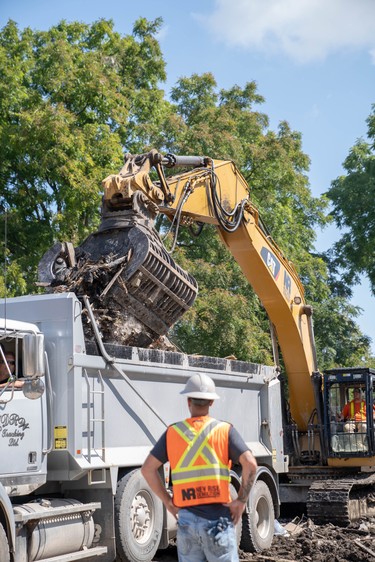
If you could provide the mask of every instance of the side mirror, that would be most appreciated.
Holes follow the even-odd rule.
[[[43,381],[39,377],[34,379],[27,379],[23,384],[22,390],[26,398],[33,400],[40,398],[43,394],[45,389]]]
[[[26,334],[23,339],[23,376],[25,377],[34,378],[44,376],[45,372],[44,359],[44,334]]]

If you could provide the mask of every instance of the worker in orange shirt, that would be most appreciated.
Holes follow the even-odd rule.
[[[366,418],[366,404],[362,396],[362,392],[361,388],[357,387],[354,390],[354,399],[346,403],[341,413],[341,419],[345,421],[344,427],[344,431],[351,433],[355,432],[362,433],[366,433],[367,429]]]

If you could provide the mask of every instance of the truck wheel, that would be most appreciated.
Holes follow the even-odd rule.
[[[0,558],[1,562],[9,562],[10,560],[9,546],[6,534],[3,527],[0,522]]]
[[[115,527],[117,558],[120,562],[148,562],[152,560],[161,540],[163,525],[163,508],[162,503],[153,493],[143,477],[139,469],[130,472],[119,480],[115,498]]]
[[[242,519],[242,534],[240,548],[246,552],[259,552],[270,547],[273,539],[274,531],[274,506],[270,490],[265,482],[258,480],[255,484],[249,499],[248,508],[244,513]]]

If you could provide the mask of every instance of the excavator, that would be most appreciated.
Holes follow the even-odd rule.
[[[304,289],[296,271],[271,237],[249,195],[249,186],[233,161],[197,156],[180,156],[152,151],[137,155],[126,154],[123,168],[103,181],[103,196],[100,228],[75,249],[70,243],[57,243],[43,257],[39,265],[39,283],[49,291],[74,291],[78,297],[89,296],[104,341],[147,347],[169,347],[168,330],[193,304],[199,289],[195,279],[175,262],[165,247],[155,227],[158,214],[169,217],[175,237],[181,225],[214,224],[222,241],[237,262],[263,305],[270,320],[273,349],[276,364],[280,348],[287,378],[288,394],[282,430],[288,459],[288,472],[280,476],[280,502],[306,504],[308,516],[318,523],[330,522],[345,525],[362,517],[375,515],[375,447],[374,424],[375,370],[370,368],[339,368],[320,373],[317,364],[311,306],[305,302]],[[349,421],[342,418],[345,403],[353,404]],[[354,395],[360,393],[360,414],[354,406]],[[178,167],[181,173],[171,173]],[[90,323],[88,318],[87,329],[89,335]]]

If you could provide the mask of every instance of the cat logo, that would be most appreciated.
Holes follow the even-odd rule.
[[[285,297],[289,302],[291,295],[291,278],[287,272],[285,270],[284,272],[284,276],[283,291]]]
[[[273,253],[265,247],[262,247],[261,252],[261,256],[263,260],[267,266],[273,277],[277,280],[278,277],[280,272],[280,263],[279,261]]]

